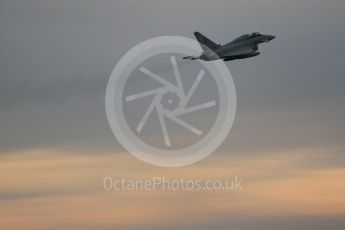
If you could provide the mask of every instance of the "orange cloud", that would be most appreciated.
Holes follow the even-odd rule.
[[[75,229],[82,228],[85,224],[99,226],[106,225],[115,227],[137,225],[146,226],[159,223],[187,223],[195,221],[201,222],[225,218],[229,215],[234,216],[261,217],[265,216],[324,215],[345,215],[345,185],[342,181],[345,175],[345,167],[311,167],[308,158],[316,159],[326,154],[335,155],[338,149],[323,150],[296,150],[277,153],[268,153],[265,158],[257,159],[241,157],[234,159],[224,155],[214,156],[200,163],[176,169],[155,167],[145,164],[125,153],[90,155],[85,156],[71,153],[46,150],[34,150],[10,154],[0,155],[0,201],[1,205],[0,216],[0,224],[6,229],[47,229],[57,222],[75,226]],[[106,175],[115,178],[145,179],[156,177],[195,179],[230,179],[236,176],[243,180],[243,190],[239,191],[121,191],[105,191],[102,186],[103,180]]]

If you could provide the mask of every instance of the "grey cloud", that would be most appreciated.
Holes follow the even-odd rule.
[[[243,33],[256,30],[277,35],[277,39],[263,48],[262,56],[227,64],[232,72],[236,84],[239,102],[238,113],[232,132],[220,151],[239,152],[311,146],[334,146],[343,145],[344,133],[343,119],[345,112],[342,105],[345,98],[344,88],[345,84],[343,63],[345,59],[343,20],[344,1],[275,1],[271,0],[249,1],[220,1],[212,2],[190,1],[160,1],[156,0],[131,2],[125,1],[53,1],[33,0],[29,1],[2,1],[0,9],[0,73],[1,77],[0,92],[1,125],[0,148],[4,151],[9,149],[42,147],[61,148],[73,148],[82,151],[92,149],[96,152],[121,149],[110,131],[105,117],[104,98],[107,80],[117,60],[134,45],[144,40],[161,35],[178,35],[192,37],[192,31],[199,30],[218,42],[226,42]]]

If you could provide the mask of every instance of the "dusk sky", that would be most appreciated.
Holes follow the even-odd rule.
[[[0,229],[16,230],[23,229],[96,229],[155,230],[161,229],[204,230],[208,229],[255,230],[293,229],[340,230],[345,226],[345,51],[345,0],[258,0],[176,1],[153,0],[137,1],[99,0],[0,0]],[[129,154],[115,138],[108,124],[105,109],[105,97],[107,81],[118,60],[135,45],[153,37],[171,35],[193,38],[193,31],[200,31],[216,42],[226,43],[243,34],[258,31],[274,35],[278,37],[263,46],[261,56],[225,63],[232,74],[237,93],[237,113],[232,129],[225,141],[211,156],[193,165],[177,168],[162,168],[147,164]],[[236,176],[243,180],[243,189],[238,191],[106,191],[103,187],[103,177],[148,179],[155,177],[198,179],[230,179]]]

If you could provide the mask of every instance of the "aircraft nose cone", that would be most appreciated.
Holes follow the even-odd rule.
[[[276,36],[270,35],[268,35],[268,40],[270,41],[274,39],[275,37],[276,39]]]

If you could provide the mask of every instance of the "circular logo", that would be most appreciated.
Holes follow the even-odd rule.
[[[182,56],[190,56],[203,53],[200,45],[195,41],[189,38],[174,36],[163,36],[144,41],[130,50],[121,58],[113,70],[108,82],[106,92],[106,112],[108,121],[112,131],[123,147],[134,156],[146,162],[157,166],[168,167],[176,167],[188,165],[204,159],[218,148],[226,138],[232,126],[236,111],[236,92],[232,77],[227,67],[222,60],[208,62],[196,60],[183,60]]]

